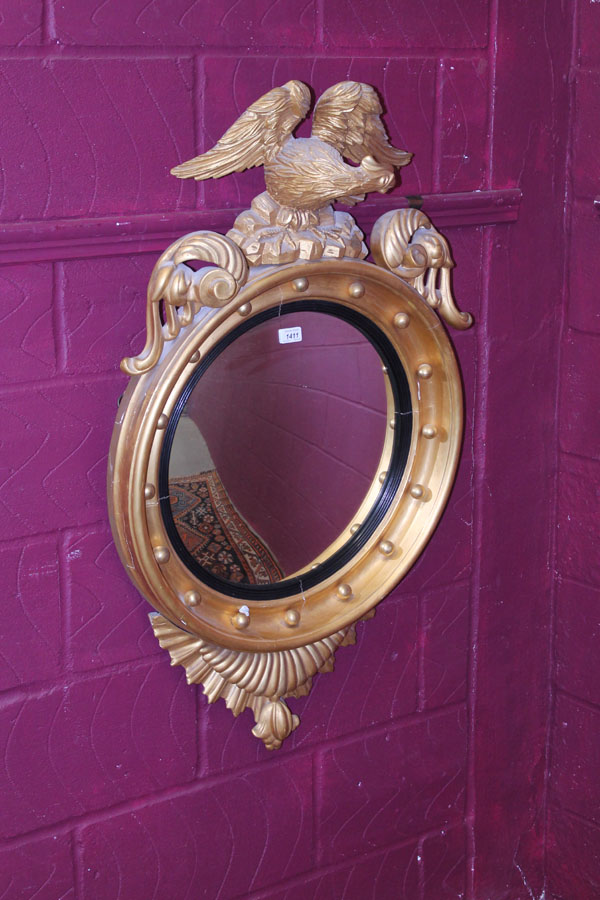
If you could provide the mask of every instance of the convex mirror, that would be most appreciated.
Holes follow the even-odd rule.
[[[299,300],[251,318],[233,330],[195,370],[181,394],[165,436],[159,478],[162,512],[170,541],[188,568],[204,582],[234,596],[264,601],[316,583],[355,552],[355,548],[375,527],[389,501],[387,472],[404,470],[412,431],[411,399],[405,372],[388,339],[365,316],[329,301]]]

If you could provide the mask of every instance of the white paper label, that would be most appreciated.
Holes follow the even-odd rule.
[[[290,328],[278,329],[279,343],[282,344],[300,342],[302,341],[302,331],[301,327],[294,327]]]

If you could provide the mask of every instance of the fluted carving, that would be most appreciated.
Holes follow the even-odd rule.
[[[336,648],[355,642],[355,626],[351,625],[322,640],[294,649],[261,653],[257,652],[243,652],[221,647],[185,632],[158,613],[151,613],[149,617],[160,646],[169,651],[172,665],[182,665],[185,669],[188,684],[200,683],[210,704],[221,698],[236,717],[247,707],[252,709],[257,723],[252,733],[263,741],[268,749],[278,749],[283,741],[299,724],[299,718],[292,714],[282,698],[303,696],[310,691],[313,677],[320,672],[333,671]]]

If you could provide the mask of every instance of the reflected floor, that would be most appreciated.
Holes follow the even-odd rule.
[[[268,584],[281,581],[283,574],[273,555],[262,540],[243,518],[232,502],[216,470],[205,440],[194,421],[184,414],[180,419],[172,446],[169,468],[170,503],[176,528],[187,550],[203,569],[220,578],[239,584]]]
[[[206,443],[197,425],[190,417],[183,413],[178,422],[172,445],[169,466],[169,480],[175,480],[180,477],[186,477],[199,473],[207,472],[216,469]]]

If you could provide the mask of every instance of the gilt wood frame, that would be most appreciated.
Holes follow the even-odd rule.
[[[381,118],[383,110],[374,87],[348,80],[329,87],[315,105],[310,139],[294,139],[293,132],[311,108],[311,91],[300,81],[290,81],[257,99],[208,151],[175,167],[171,173],[182,178],[215,178],[263,164],[267,190],[254,199],[225,236],[204,230],[185,235],[165,250],[155,266],[148,285],[146,345],[139,356],[122,360],[121,369],[132,377],[119,409],[110,452],[108,482],[110,518],[116,545],[129,576],[157,611],[150,619],[159,642],[186,671],[188,682],[201,683],[210,702],[222,697],[235,715],[249,706],[257,719],[253,732],[270,749],[278,748],[299,722],[283,698],[309,693],[315,673],[332,670],[336,647],[355,641],[355,622],[371,616],[377,603],[393,589],[421,553],[440,517],[454,479],[462,437],[462,390],[454,352],[437,315],[455,328],[469,328],[472,318],[455,307],[449,275],[453,264],[447,242],[420,210],[408,208],[387,212],[375,222],[370,243],[375,264],[364,262],[368,250],[351,215],[333,209],[332,203],[356,204],[370,191],[387,192],[412,155],[391,145]],[[304,578],[289,576],[259,600],[188,565],[161,503],[161,457],[171,437],[188,382],[239,329],[240,322],[297,303],[299,297],[311,297],[312,308],[347,310],[347,318],[368,318],[372,341],[386,347],[388,412],[385,441],[378,470],[355,518],[316,560],[317,569]],[[399,419],[396,371],[399,363],[412,405],[410,439],[401,461],[396,452],[408,426]],[[210,263],[195,271],[192,261]]]
[[[438,318],[417,291],[404,280],[378,266],[358,260],[323,260],[312,263],[302,262],[258,271],[223,309],[202,307],[172,341],[162,347],[158,363],[132,379],[120,405],[110,454],[109,487],[111,522],[122,561],[135,584],[161,615],[151,618],[155,632],[176,663],[185,665],[189,681],[202,681],[210,700],[222,695],[236,713],[250,705],[257,717],[257,731],[268,746],[275,747],[298,722],[281,702],[283,697],[309,691],[313,675],[332,666],[334,652],[340,644],[353,642],[355,622],[367,616],[410,568],[426,544],[442,512],[454,478],[462,435],[462,395],[460,378],[452,346]],[[408,458],[400,485],[382,522],[357,554],[334,575],[306,591],[268,602],[241,601],[207,587],[187,569],[169,542],[157,492],[160,457],[168,420],[194,368],[242,319],[308,295],[368,314],[391,342],[407,375],[413,407],[413,426]],[[378,493],[385,463],[383,459],[364,504]],[[389,420],[385,457],[395,422]],[[337,541],[348,540],[350,531]]]

